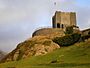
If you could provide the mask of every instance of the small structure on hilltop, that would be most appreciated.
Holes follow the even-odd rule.
[[[83,36],[85,35],[89,35],[90,33],[90,28],[88,29],[86,29],[81,31]]]
[[[56,11],[54,16],[52,18],[52,27],[55,28],[59,28],[66,29],[66,27],[71,26],[73,26],[74,29],[79,29],[78,25],[77,27],[76,18],[76,13],[74,12],[66,12]]]

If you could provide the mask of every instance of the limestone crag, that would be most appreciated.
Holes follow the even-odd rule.
[[[15,49],[10,53],[3,59],[2,59],[1,63],[2,62],[14,61],[27,58],[33,56],[44,55],[57,49],[61,47],[60,46],[52,41],[49,37],[45,36],[36,36],[30,39],[27,39],[27,40],[17,45],[19,46],[15,47],[17,48]]]

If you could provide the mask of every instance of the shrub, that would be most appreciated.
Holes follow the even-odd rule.
[[[73,44],[79,41],[79,40],[81,36],[81,34],[75,33],[73,34],[67,35],[63,37],[57,37],[53,39],[53,43],[54,42],[60,45],[61,46],[68,46]]]
[[[66,31],[65,34],[72,34],[73,32],[73,26],[68,26],[70,27],[66,27]]]

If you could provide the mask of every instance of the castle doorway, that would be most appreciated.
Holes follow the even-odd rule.
[[[57,24],[57,28],[60,28],[60,24],[58,22]]]

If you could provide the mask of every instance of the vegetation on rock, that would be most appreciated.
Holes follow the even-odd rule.
[[[70,27],[66,27],[65,35],[66,34],[72,34],[73,32],[73,26],[68,26]]]
[[[81,36],[81,34],[75,33],[73,34],[67,35],[63,37],[57,37],[53,39],[53,43],[54,42],[60,45],[61,46],[68,46],[73,44],[79,41],[79,40]]]

